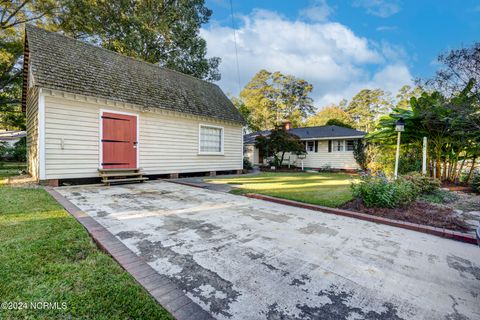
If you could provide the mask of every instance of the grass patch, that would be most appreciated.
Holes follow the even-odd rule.
[[[30,308],[21,310],[0,310],[0,319],[50,319],[172,319],[170,315],[155,302],[142,287],[109,256],[98,250],[83,227],[72,217],[47,193],[42,189],[15,188],[0,185],[0,302],[57,302],[61,307],[64,302],[67,309],[51,310],[34,310]]]
[[[26,164],[22,162],[1,162],[0,160],[0,185],[6,183],[8,177],[19,175],[21,171],[26,170]]]
[[[354,181],[355,176],[343,173],[280,173],[264,172],[258,175],[230,178],[224,178],[206,179],[205,181],[213,183],[221,183],[238,185],[238,188],[231,191],[234,194],[255,193],[308,203],[332,207],[337,207],[353,198],[350,188],[351,181]]]

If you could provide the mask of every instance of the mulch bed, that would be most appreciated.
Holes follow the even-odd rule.
[[[364,205],[361,199],[355,199],[346,203],[339,208],[387,218],[436,227],[463,232],[469,230],[469,229],[465,223],[454,215],[453,209],[446,207],[441,207],[430,203],[419,201],[412,203],[409,207],[403,208],[369,208]]]
[[[442,183],[442,188],[445,188],[451,191],[459,191],[469,193],[473,193],[473,191],[469,185],[461,184],[446,183]]]

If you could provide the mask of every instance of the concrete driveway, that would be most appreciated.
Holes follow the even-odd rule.
[[[186,292],[189,297],[218,319],[452,319],[457,320],[480,319],[480,248],[475,246],[407,230],[233,195],[160,181],[141,184],[109,187],[96,186],[63,187],[55,189],[99,222],[160,273],[166,275]]]

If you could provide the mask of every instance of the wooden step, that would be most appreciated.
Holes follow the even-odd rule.
[[[145,177],[141,177],[143,178],[128,178],[112,179],[102,180],[102,182],[109,185],[109,184],[122,183],[139,182],[143,182],[149,179]]]
[[[103,177],[118,177],[123,176],[121,177],[128,176],[140,176],[140,177],[144,174],[141,172],[114,172],[106,173],[100,172],[100,176]]]

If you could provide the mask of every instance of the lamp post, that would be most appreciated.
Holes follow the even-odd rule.
[[[405,123],[402,117],[396,122],[395,131],[398,133],[397,138],[397,145],[395,162],[394,179],[396,180],[398,176],[399,157],[400,151],[400,146],[401,132],[403,132],[404,131]]]

